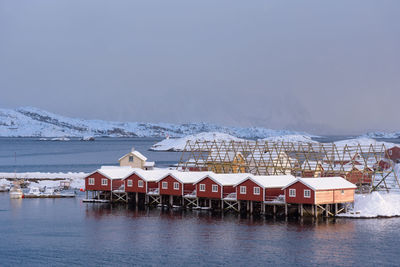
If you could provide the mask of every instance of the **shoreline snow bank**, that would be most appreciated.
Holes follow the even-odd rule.
[[[339,214],[338,217],[359,218],[366,218],[389,217],[393,217],[400,216],[400,193],[391,193],[373,192],[370,194],[356,194],[355,197],[354,208],[346,213]]]

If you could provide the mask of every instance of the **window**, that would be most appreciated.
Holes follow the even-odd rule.
[[[133,156],[129,156],[129,162],[133,162],[134,161],[134,157]]]
[[[246,194],[246,186],[240,186],[240,194]]]
[[[162,189],[168,189],[168,182],[162,182]]]
[[[174,190],[179,190],[179,183],[178,182],[174,182]]]
[[[289,189],[289,197],[296,197],[296,189]]]
[[[212,185],[212,192],[218,192],[218,185]]]
[[[205,189],[205,184],[200,184],[199,187],[199,191],[203,191],[204,193]]]
[[[344,190],[341,190],[341,194],[344,195]]]
[[[127,183],[127,184],[128,187],[132,187],[133,183],[133,181],[132,180],[128,180]]]
[[[94,185],[95,183],[95,179],[93,178],[89,178],[88,181],[89,186],[90,185]]]
[[[138,180],[138,187],[142,187],[141,188],[145,185],[144,184],[143,180]]]
[[[392,155],[392,150],[389,150],[389,155]]]
[[[260,187],[254,187],[253,190],[254,195],[260,195]]]
[[[304,190],[304,198],[310,198],[311,196],[311,191],[309,190]]]
[[[102,186],[107,186],[108,184],[108,179],[102,178],[101,183]]]

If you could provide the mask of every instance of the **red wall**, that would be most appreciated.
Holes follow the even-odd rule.
[[[280,195],[284,195],[284,190],[283,190],[280,188],[266,188],[265,191],[265,199],[266,201],[270,201],[275,198],[279,196]]]
[[[237,200],[241,200],[258,201],[263,201],[264,197],[263,196],[263,188],[258,185],[252,181],[248,179],[242,183],[236,186],[236,188]],[[254,195],[253,193],[254,187],[260,187],[260,195]],[[246,194],[240,194],[240,186],[246,186]]]
[[[314,204],[315,192],[311,189],[306,186],[300,182],[297,182],[293,184],[285,189],[285,197],[286,203],[306,204]],[[304,198],[304,189],[309,189],[311,192],[310,198]],[[296,189],[296,197],[289,197],[289,189]]]
[[[168,176],[159,181],[158,184],[160,195],[171,195],[182,196],[182,183],[181,183],[171,176],[169,174]],[[174,190],[173,186],[174,182],[178,182],[179,184],[179,190]],[[162,189],[162,182],[168,182],[168,189]]]
[[[136,174],[132,174],[132,175],[125,179],[125,191],[128,192],[134,192],[145,193],[147,192],[146,187],[146,181],[141,178],[137,175]],[[142,186],[144,187],[138,187],[138,181],[141,180],[142,180],[144,185]],[[132,187],[128,187],[128,180],[132,181]]]
[[[112,183],[114,189],[118,189],[122,184],[123,183],[122,180],[114,180],[111,182],[111,180],[101,174],[97,172],[94,172],[96,173],[90,175],[85,178],[85,190],[94,191],[110,191],[111,187],[111,183]],[[102,186],[101,184],[101,180],[102,178],[106,178],[108,181],[108,185],[106,186]],[[89,178],[95,178],[95,183],[94,185],[90,185],[88,184]]]
[[[196,184],[196,187],[197,197],[210,198],[214,198],[221,199],[221,186],[213,181],[213,180],[207,177],[208,178],[205,178]],[[218,192],[212,192],[212,185],[217,185],[218,187]],[[200,191],[200,184],[205,184],[205,191]]]

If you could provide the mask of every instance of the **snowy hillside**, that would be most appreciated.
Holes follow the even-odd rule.
[[[180,137],[203,132],[220,132],[232,135],[241,138],[248,138],[252,139],[291,134],[299,134],[292,131],[282,131],[263,128],[251,128],[225,127],[212,124],[202,123],[177,124],[163,123],[116,122],[97,120],[87,120],[65,117],[32,107],[24,107],[13,110],[9,109],[0,109],[0,137],[59,137],[66,136],[71,137],[94,136],[123,137],[164,137],[168,135],[172,137]]]
[[[204,132],[198,134],[185,136],[185,137],[175,139],[173,138],[163,140],[155,144],[151,148],[151,150],[158,151],[182,151],[185,147],[187,140],[210,141],[223,141],[227,142],[232,141],[244,141],[244,139],[237,138],[228,134],[221,133],[215,132]]]
[[[362,136],[362,137],[375,138],[385,138],[389,139],[400,138],[400,132],[394,132],[390,133],[382,132],[370,132],[363,135]]]
[[[246,139],[241,139],[228,134],[221,133],[215,132],[205,132],[200,134],[191,135],[180,138],[175,138],[165,139],[155,144],[151,148],[151,150],[158,151],[182,151],[185,147],[187,140],[209,141],[223,141],[227,142],[232,141],[246,141]],[[273,136],[266,138],[262,139],[258,139],[259,142],[266,142],[264,141],[273,142],[293,142],[316,143],[309,136],[301,135],[282,135],[280,136]]]

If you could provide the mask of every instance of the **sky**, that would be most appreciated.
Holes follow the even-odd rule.
[[[400,6],[399,0],[299,1],[172,0],[115,1],[93,0],[0,0],[0,108],[14,108],[22,106],[33,106],[64,115],[88,119],[127,121],[184,123],[191,122],[209,122],[227,126],[260,127],[306,131],[315,134],[357,134],[369,131],[400,131],[399,103],[400,99]]]

